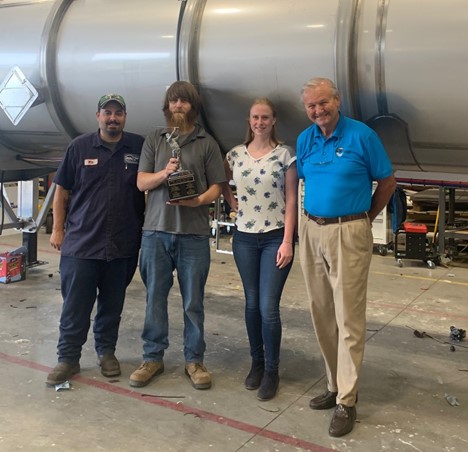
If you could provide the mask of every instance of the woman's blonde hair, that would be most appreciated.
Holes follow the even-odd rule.
[[[277,115],[276,108],[271,100],[265,97],[261,97],[263,98],[258,98],[254,100],[250,107],[249,112],[249,116],[247,119],[247,127],[246,136],[244,142],[245,146],[249,144],[254,140],[254,134],[250,126],[250,112],[253,106],[260,104],[268,106],[271,110],[273,118],[276,119]],[[271,132],[270,137],[271,142],[276,146],[283,143],[276,137],[276,124],[273,124]]]

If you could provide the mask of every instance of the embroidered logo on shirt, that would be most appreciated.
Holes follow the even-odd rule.
[[[139,155],[133,154],[125,154],[124,157],[124,162],[127,164],[138,164],[139,162]]]
[[[84,166],[94,166],[98,165],[98,159],[85,159],[84,162]]]

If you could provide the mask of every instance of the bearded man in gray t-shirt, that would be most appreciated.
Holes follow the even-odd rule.
[[[147,289],[147,303],[145,321],[142,336],[143,342],[143,363],[130,376],[129,384],[133,387],[143,387],[164,371],[163,356],[169,345],[167,301],[169,292],[173,284],[173,275],[176,270],[184,307],[184,342],[185,372],[195,389],[207,389],[211,387],[211,376],[203,363],[205,349],[204,332],[204,290],[210,265],[209,231],[209,205],[221,195],[222,185],[226,180],[221,152],[216,142],[197,122],[201,101],[196,89],[189,82],[179,81],[172,84],[166,93],[163,109],[167,122],[167,128],[159,128],[145,139],[141,155],[137,180],[138,189],[148,193],[141,249],[140,268],[142,279]],[[175,173],[182,174],[193,175],[196,196],[171,201],[167,184],[168,179]]]

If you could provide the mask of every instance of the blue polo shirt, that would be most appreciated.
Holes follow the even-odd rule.
[[[304,180],[304,208],[309,214],[321,217],[336,217],[366,212],[370,209],[372,194],[372,182],[391,176],[392,172],[392,165],[380,140],[376,133],[363,123],[341,115],[332,135],[328,139],[323,135],[319,127],[315,123],[302,132],[297,139],[297,166],[298,176]]]
[[[113,151],[100,139],[98,131],[79,136],[70,143],[54,179],[55,183],[70,191],[65,237],[61,249],[61,255],[109,261],[118,258],[134,257],[139,251],[145,204],[144,194],[137,189],[136,180],[140,155],[144,138],[136,134],[125,132]]]

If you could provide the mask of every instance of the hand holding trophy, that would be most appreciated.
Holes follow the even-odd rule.
[[[198,192],[196,186],[194,174],[191,171],[183,169],[181,157],[181,150],[178,141],[178,135],[176,135],[178,129],[176,126],[171,134],[166,133],[166,140],[172,151],[172,157],[178,159],[179,165],[178,171],[171,174],[167,179],[167,183],[170,201],[174,201],[182,199],[189,199],[198,196]]]

